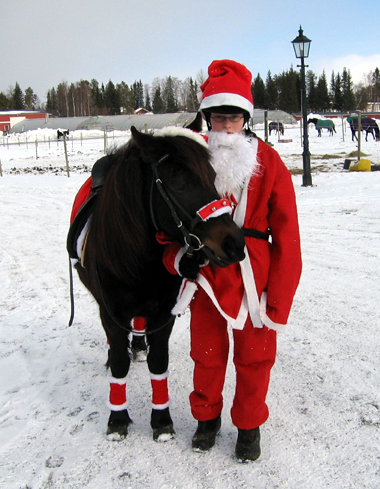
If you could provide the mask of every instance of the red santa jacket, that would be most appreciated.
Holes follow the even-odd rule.
[[[209,264],[201,269],[196,281],[197,285],[202,287],[211,298],[215,306],[231,325],[237,329],[242,329],[249,313],[255,327],[266,326],[281,332],[287,322],[293,300],[299,281],[302,267],[298,221],[295,194],[290,174],[276,151],[262,141],[255,138],[252,142],[259,165],[258,169],[245,184],[233,216],[234,220],[240,227],[265,232],[270,231],[271,241],[246,236],[246,258],[242,262],[222,268]],[[177,243],[168,246],[164,254],[164,264],[171,273],[177,273],[179,260],[184,252]],[[182,295],[189,284],[187,280],[183,285]],[[191,284],[191,296],[194,291],[195,285]],[[186,302],[190,301],[188,292]]]

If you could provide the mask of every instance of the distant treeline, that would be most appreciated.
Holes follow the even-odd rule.
[[[191,76],[184,81],[174,77],[155,78],[151,85],[136,81],[130,85],[122,82],[115,85],[111,80],[104,86],[94,79],[90,81],[84,80],[73,83],[62,82],[47,91],[45,105],[41,104],[30,86],[23,92],[18,83],[5,94],[0,91],[0,110],[45,110],[54,116],[65,117],[105,115],[132,114],[137,108],[144,108],[154,113],[174,113],[179,111],[196,112],[200,106],[196,95],[206,76],[202,70],[195,81]],[[354,86],[351,77],[350,71],[344,68],[342,73],[332,73],[329,83],[324,71],[319,77],[310,69],[306,75],[308,110],[313,112],[366,110],[368,103],[380,102],[380,71],[378,67],[364,77],[365,81]],[[258,73],[252,84],[252,90],[255,107],[270,110],[280,109],[290,113],[301,112],[301,79],[299,71],[292,68],[273,77],[269,70],[265,82]]]

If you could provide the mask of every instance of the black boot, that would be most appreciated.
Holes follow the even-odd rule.
[[[258,459],[261,453],[260,444],[260,430],[258,426],[257,428],[248,430],[238,429],[238,436],[235,450],[235,454],[238,461],[243,463],[251,461]]]
[[[219,432],[221,427],[221,419],[219,415],[217,418],[211,420],[205,421],[198,421],[198,427],[192,439],[192,447],[194,451],[199,452],[206,452],[211,449],[214,445],[216,436]]]

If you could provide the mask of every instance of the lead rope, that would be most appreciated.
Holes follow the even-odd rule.
[[[132,327],[128,328],[120,323],[108,306],[104,296],[98,271],[98,267],[96,262],[95,266],[95,270],[96,276],[98,283],[102,302],[106,310],[112,321],[114,321],[117,326],[128,333],[132,333],[137,336],[145,336],[149,334],[152,334],[162,329],[168,325],[173,319],[173,315],[170,316],[168,320],[161,326],[153,330],[145,331],[136,330]]]
[[[68,325],[69,327],[72,326],[74,319],[74,300],[73,281],[73,276],[71,259],[69,256],[69,272],[70,292],[70,309],[71,307],[70,317]]]

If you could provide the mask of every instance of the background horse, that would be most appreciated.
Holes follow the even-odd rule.
[[[214,186],[215,173],[209,162],[209,153],[203,138],[188,129],[172,128],[156,132],[154,136],[140,133],[133,127],[131,140],[123,147],[103,158],[94,165],[92,173],[92,190],[88,201],[93,201],[90,220],[80,261],[74,264],[80,278],[99,304],[100,316],[109,343],[110,391],[109,405],[111,409],[107,432],[115,438],[126,437],[131,419],[127,410],[126,379],[131,362],[128,354],[130,326],[133,317],[143,317],[146,321],[146,336],[149,346],[147,360],[152,386],[152,402],[151,423],[154,441],[164,441],[175,436],[169,409],[168,378],[168,342],[175,318],[171,311],[175,305],[182,280],[180,276],[170,274],[164,267],[162,260],[164,248],[163,244],[171,239],[190,244],[190,248],[200,248],[211,262],[222,267],[244,259],[244,234],[223,207],[230,202],[220,199]],[[218,207],[217,217],[212,215]],[[70,253],[69,234],[67,247]]]
[[[333,121],[328,119],[329,120],[322,119],[312,118],[308,120],[308,124],[312,122],[315,126],[315,127],[318,132],[318,137],[321,137],[323,128],[326,128],[329,134],[332,136],[335,131],[336,134],[335,126]]]
[[[64,136],[66,137],[69,136],[69,130],[62,130],[64,131],[57,130],[57,139],[59,139]]]
[[[283,136],[284,134],[284,127],[282,123],[280,122],[270,122],[268,126],[269,132],[269,134],[270,136],[272,131],[276,131],[276,135],[277,134],[280,132]]]
[[[375,120],[371,118],[367,117],[361,117],[361,130],[364,130],[366,133],[366,141],[368,141],[368,134],[372,134],[373,138],[376,140],[380,138],[380,133],[379,128]],[[349,123],[352,134],[352,141],[357,140],[356,132],[358,131],[358,117],[352,117],[347,119]]]

